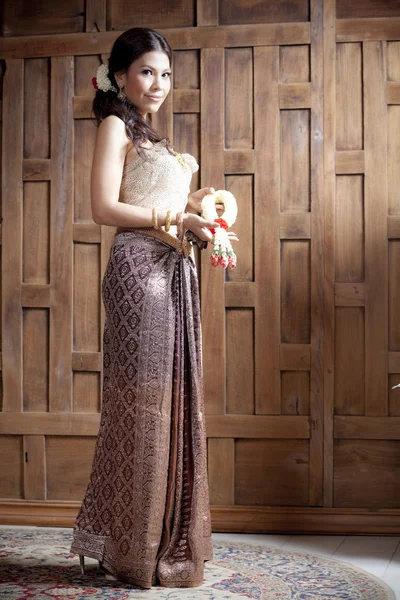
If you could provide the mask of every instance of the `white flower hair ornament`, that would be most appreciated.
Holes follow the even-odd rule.
[[[115,92],[119,91],[112,84],[108,76],[109,72],[108,66],[105,64],[101,64],[97,70],[96,77],[93,77],[92,80],[93,87],[97,90],[98,89],[106,92],[110,90]]]
[[[238,211],[236,200],[232,193],[226,190],[219,190],[213,193],[208,194],[202,199],[201,206],[201,214],[204,219],[213,221],[219,223],[221,227],[209,229],[214,235],[214,248],[211,257],[211,262],[214,267],[220,265],[224,268],[228,267],[233,268],[236,266],[237,258],[227,233],[228,228],[235,223]],[[216,210],[216,204],[223,204],[225,209],[222,215],[218,219],[218,214]]]

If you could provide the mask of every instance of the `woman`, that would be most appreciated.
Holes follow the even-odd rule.
[[[178,154],[151,129],[148,114],[157,112],[170,89],[171,49],[163,36],[149,29],[135,28],[123,33],[114,43],[107,68],[100,68],[94,84],[97,89],[93,109],[99,126],[93,160],[91,184],[92,213],[96,223],[117,227],[102,285],[102,296],[106,313],[103,341],[103,406],[90,479],[73,530],[72,552],[79,554],[83,573],[85,555],[95,558],[112,578],[145,588],[155,585],[170,587],[196,587],[203,583],[204,561],[213,559],[206,462],[199,293],[192,241],[202,248],[213,238],[210,229],[219,225],[199,216],[201,199],[214,188],[203,188],[188,197],[191,176],[199,167],[192,155]],[[229,238],[238,240],[233,232]]]

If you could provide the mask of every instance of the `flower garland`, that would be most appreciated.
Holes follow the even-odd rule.
[[[106,92],[110,90],[115,92],[119,91],[112,84],[108,76],[109,72],[108,66],[105,64],[101,64],[97,70],[96,77],[92,77],[92,83],[93,87],[97,90],[98,89]]]
[[[238,210],[236,200],[231,192],[224,190],[219,190],[214,193],[205,195],[201,203],[202,217],[207,220],[217,222],[221,225],[216,229],[210,227],[210,231],[214,234],[214,248],[211,257],[211,262],[214,267],[220,265],[224,268],[234,268],[237,262],[237,258],[234,252],[229,238],[227,232],[228,229],[236,220]],[[216,208],[216,203],[223,203],[225,210],[219,219]]]

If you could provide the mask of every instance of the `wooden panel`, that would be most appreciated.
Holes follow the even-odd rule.
[[[366,178],[365,183],[365,238],[366,288],[365,327],[366,335],[366,410],[365,415],[388,415],[388,391],[387,364],[388,332],[388,261],[387,224],[388,204],[387,157],[387,110],[385,89],[387,76],[386,71],[386,42],[365,42],[363,46],[364,66],[364,87],[365,125],[364,129]]]
[[[194,0],[176,0],[172,3],[167,4],[162,0],[153,0],[150,4],[144,0],[137,0],[133,3],[128,3],[123,0],[113,0],[113,2],[108,4],[106,30],[113,30],[122,31],[131,28],[133,22],[135,27],[144,27],[155,28],[191,26],[195,24],[195,5]]]
[[[178,151],[190,153],[199,161],[200,153],[200,119],[198,115],[194,114],[176,114],[174,117],[174,145]],[[200,181],[199,170],[193,174],[190,187],[192,192],[196,191],[200,186]]]
[[[48,365],[49,355],[49,310],[45,308],[39,308],[35,309],[25,309],[23,312],[23,411],[44,411],[48,410],[49,398],[48,379],[49,375]]]
[[[310,108],[311,104],[311,84],[307,83],[296,83],[294,84],[279,84],[278,90],[279,92],[279,105],[281,109],[299,109]]]
[[[197,26],[207,26],[218,25],[218,0],[197,0]]]
[[[208,477],[210,489],[210,503],[213,505],[234,505],[234,473],[235,469],[234,440],[226,438],[208,438]]]
[[[388,206],[390,215],[400,215],[400,105],[396,106],[388,106],[387,118],[388,134],[387,150],[388,168],[387,176],[388,180]]]
[[[365,171],[364,152],[360,150],[359,151],[355,150],[345,151],[340,151],[335,153],[336,159],[336,174],[349,174],[364,173]]]
[[[226,414],[254,414],[254,311],[250,309],[229,309],[226,313],[226,394]]]
[[[22,284],[21,297],[21,301],[22,307],[50,307],[51,303],[51,286],[49,285]]]
[[[7,68],[4,80],[2,115],[2,147],[8,150],[2,154],[2,309],[2,344],[3,410],[16,412],[22,410],[22,330],[21,307],[22,256],[22,225],[23,221],[22,174],[23,142],[23,60],[18,59],[7,61]]]
[[[340,151],[349,150],[361,150],[363,146],[362,109],[362,79],[361,62],[362,60],[360,44],[337,44],[336,49],[336,149]]]
[[[24,159],[46,159],[50,158],[50,135],[48,114],[50,109],[50,102],[48,81],[50,74],[50,63],[49,58],[27,59],[24,63],[24,130],[23,134],[24,138]],[[39,19],[33,19],[34,23]],[[36,92],[40,89],[40,94]]]
[[[400,264],[400,240],[399,240],[389,242],[389,325],[389,350],[394,351],[400,351]]]
[[[335,416],[335,438],[342,439],[363,439],[367,440],[378,439],[382,440],[387,439],[400,439],[400,419],[395,417],[361,417]]]
[[[309,45],[284,46],[282,44],[279,49],[279,79],[280,83],[310,82],[310,50]]]
[[[305,415],[309,414],[310,398],[310,374],[306,371],[282,371],[281,375],[282,403],[282,414]]]
[[[74,292],[73,315],[73,350],[88,351],[100,351],[100,319],[99,290],[101,286],[99,269],[100,261],[100,247],[96,244],[82,244],[74,243]]]
[[[305,370],[309,371],[311,367],[311,349],[310,345],[304,344],[280,344],[280,366],[281,370]]]
[[[400,17],[382,18],[377,17],[370,19],[365,18],[343,19],[336,20],[336,40],[339,42],[346,42],[374,40],[398,40],[399,36],[400,22]]]
[[[282,415],[274,416],[236,415],[208,415],[207,420],[207,437],[242,438],[269,438],[282,439],[299,438],[308,439],[310,427],[309,418],[302,416]],[[97,436],[101,417],[98,412],[85,414],[72,412],[64,413],[19,413],[1,412],[0,417],[0,433],[9,435],[14,434],[42,434],[58,436]]]
[[[290,505],[297,506],[308,505],[309,455],[308,442],[304,440],[236,440],[235,447],[236,464],[235,473],[235,503],[242,505]]]
[[[279,353],[280,331],[280,308],[279,287],[280,281],[279,212],[279,167],[280,157],[278,84],[279,74],[279,51],[277,47],[254,48],[255,110],[255,149],[256,153],[255,202],[257,206],[257,217],[254,224],[254,248],[263,248],[263,254],[258,252],[255,257],[255,280],[257,288],[255,315],[255,336],[256,402],[255,413],[260,414],[280,414],[280,376]],[[269,257],[266,262],[264,256]]]
[[[207,306],[208,316],[203,325],[203,344],[208,350],[204,355],[204,390],[206,414],[223,414],[225,410],[225,367],[224,326],[225,314],[224,275],[223,270],[212,269],[210,265],[211,250],[208,249],[202,253],[201,271],[202,275],[201,306]],[[223,189],[224,185],[223,169],[224,91],[224,48],[202,50],[201,55],[201,166],[201,187],[212,186],[216,189]],[[216,86],[215,81],[221,82]]]
[[[25,435],[23,438],[23,451],[25,459],[23,463],[24,469],[24,498],[27,500],[45,500],[46,496],[45,465],[45,438],[41,435]]]
[[[74,217],[73,215],[74,222],[93,222],[90,197],[90,178],[94,149],[96,129],[90,120],[75,120],[74,125]]]
[[[225,148],[230,149],[238,148],[245,149],[249,149],[253,148],[253,52],[251,48],[237,48],[233,49],[226,49],[225,54],[225,116],[226,120],[225,129]]]
[[[337,307],[336,312],[336,321],[335,326],[336,330],[335,347],[335,414],[359,415],[364,414],[365,386],[365,369],[364,364],[365,358],[364,310],[360,308],[349,308]]]
[[[72,352],[72,367],[74,371],[101,371],[102,365],[102,354],[99,352]]]
[[[336,218],[335,229],[336,233],[335,248],[335,277],[337,282],[362,282],[364,278],[364,214],[363,191],[363,176],[338,176],[336,180]]]
[[[400,372],[400,352],[389,352],[388,355],[388,373],[395,373]]]
[[[225,307],[254,307],[255,301],[256,285],[252,283],[235,282],[231,282],[226,284],[225,289]]]
[[[88,484],[93,459],[95,443],[95,438],[90,437],[78,437],[46,436],[46,476],[47,500],[81,500]],[[73,478],[70,477],[70,473],[74,474]]]
[[[191,89],[196,90],[200,88],[200,54],[198,50],[178,50],[173,53],[173,69],[174,89],[183,89],[187,90]]]
[[[285,213],[280,215],[280,239],[302,239],[311,237],[311,219],[309,213],[301,213],[295,214]]]
[[[100,389],[101,385],[100,378],[100,373],[84,372],[75,372],[73,375],[73,411],[81,413],[85,412],[89,413],[100,412],[101,409],[100,404]]]
[[[395,374],[389,374],[389,416],[400,416],[400,387],[396,387],[400,382],[400,372]],[[387,420],[385,417],[385,425]]]
[[[373,508],[390,508],[400,508],[400,468],[398,459],[400,448],[400,441],[381,440],[377,441],[369,440],[338,440],[335,445],[334,494],[334,505],[340,507],[350,507],[355,506]]]
[[[90,243],[100,243],[101,239],[101,225],[94,223],[73,223],[73,242]]]
[[[362,283],[335,283],[335,306],[365,306],[365,285]]]
[[[387,82],[387,101],[388,105],[399,105],[400,103],[400,83],[398,82],[389,82],[391,81]]]
[[[247,23],[274,22],[309,21],[309,3],[305,0],[292,0],[289,5],[285,0],[277,0],[271,2],[244,3],[240,0],[220,0],[219,5],[219,23],[224,24]]]
[[[295,44],[302,45],[310,43],[310,22],[301,23],[270,23],[264,24],[211,27],[185,28],[180,27],[163,29],[163,33],[173,50],[186,50],[219,47],[240,47]],[[41,35],[40,40],[34,38],[22,37],[15,39],[0,38],[0,57],[5,58],[40,57],[74,55],[106,54],[110,52],[110,31],[89,35],[83,34],[51,35]]]
[[[310,115],[308,110],[283,110],[280,112],[281,122],[281,161],[280,165],[281,173],[281,212],[308,212],[310,208],[310,144],[309,140],[310,134]]]
[[[224,152],[224,170],[226,174],[241,174],[239,173],[247,174],[254,173],[255,167],[255,153],[251,150],[228,150]]]
[[[85,27],[85,31],[89,32],[100,31],[104,31],[106,28],[106,0],[86,0],[86,12]]]
[[[399,15],[400,7],[398,1],[390,2],[376,2],[376,0],[354,0],[350,3],[348,3],[344,0],[336,0],[336,15],[338,19],[361,18],[392,17],[398,17]]]
[[[51,179],[51,163],[50,159],[40,159],[28,158],[23,160],[23,181],[42,181]]]
[[[227,176],[225,179],[225,188],[235,196],[238,207],[238,215],[240,215],[236,222],[230,229],[235,232],[239,240],[245,240],[245,243],[239,243],[234,247],[237,257],[237,265],[234,270],[229,270],[226,274],[226,282],[254,281],[254,240],[253,236],[254,220],[253,193],[253,176],[250,175],[246,176],[241,176]]]
[[[400,215],[395,215],[397,216],[392,216],[387,218],[388,238],[389,239],[399,239],[400,237]]]
[[[3,14],[2,31],[2,35],[13,36],[39,35],[48,33],[50,31],[55,34],[81,32],[84,31],[84,23],[85,5],[84,0],[72,0],[68,4],[61,2],[55,4],[49,1],[43,0],[39,3],[28,4],[22,0],[14,0],[11,2],[5,2],[2,10]]]
[[[200,95],[199,90],[188,90],[185,89],[181,90],[174,90],[173,111],[176,113],[200,113]]]
[[[311,326],[310,317],[310,246],[308,241],[292,241],[282,241],[281,254],[281,342],[288,343],[308,344],[310,340],[310,330]]]
[[[12,435],[12,431],[9,435],[4,431],[0,438],[0,454],[2,458],[2,467],[0,471],[0,495],[2,498],[15,499],[23,498],[23,461],[22,457],[23,447],[23,439],[21,435]]]
[[[50,281],[49,262],[50,264],[49,249],[50,230],[49,232],[50,213],[49,184],[46,182],[26,182],[24,186],[23,217],[23,265],[22,282],[32,284],[48,284]]]

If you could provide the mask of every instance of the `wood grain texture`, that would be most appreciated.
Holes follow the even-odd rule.
[[[324,319],[322,309],[324,298],[324,294],[322,282],[324,278],[323,250],[324,246],[324,209],[323,204],[324,182],[324,151],[323,142],[324,138],[323,85],[323,13],[324,3],[320,0],[311,0],[311,20],[312,26],[311,49],[311,80],[310,147],[311,157],[310,161],[311,177],[311,258],[312,263],[311,274],[311,331],[310,410],[311,434],[309,452],[310,461],[309,472],[309,504],[315,506],[323,504],[323,455],[324,433],[323,415],[324,335]]]
[[[335,281],[344,283],[364,281],[365,272],[364,247],[365,226],[364,221],[364,200],[363,196],[364,180],[361,175],[353,176],[336,176],[336,201],[335,230],[336,234],[335,245]]]
[[[51,111],[50,115],[51,131],[51,175],[52,181],[50,197],[51,208],[50,227],[50,278],[52,293],[51,299],[49,343],[51,349],[49,359],[49,411],[70,411],[72,407],[72,371],[71,356],[73,292],[72,287],[73,258],[72,253],[73,193],[73,121],[72,108],[73,86],[73,57],[52,57],[51,82]]]
[[[24,499],[29,500],[46,500],[46,483],[45,460],[46,449],[45,446],[45,437],[42,435],[25,435],[23,438],[23,454],[25,459],[23,463],[24,475]]]
[[[173,50],[188,50],[223,47],[275,46],[282,45],[302,45],[310,43],[310,25],[307,21],[303,23],[274,23],[233,25],[214,27],[188,27],[162,28],[162,33],[168,40]],[[114,41],[122,31],[108,31],[104,32],[85,34],[81,33],[61,35],[41,35],[39,40],[37,36],[24,36],[10,39],[0,37],[0,58],[11,58],[59,56],[73,55],[78,56],[108,53]]]
[[[279,66],[279,52],[277,47],[254,48],[255,110],[255,147],[256,159],[255,182],[255,200],[257,208],[254,230],[254,242],[256,248],[263,248],[263,253],[268,257],[268,261],[264,261],[262,254],[257,252],[255,259],[255,282],[257,287],[255,313],[255,414],[280,414],[280,366],[279,361],[280,323],[280,246],[279,234],[280,172],[279,103],[278,96]]]
[[[323,158],[324,168],[324,184],[323,188],[324,202],[324,240],[323,251],[324,255],[323,316],[324,337],[323,376],[324,401],[323,412],[324,444],[323,459],[323,506],[332,507],[333,501],[333,433],[335,357],[334,353],[335,335],[335,313],[334,296],[335,274],[335,187],[336,113],[336,53],[335,30],[335,0],[325,0],[323,12],[323,60],[324,82],[323,86],[324,108],[324,154]]]
[[[361,44],[356,43],[348,44],[336,44],[336,151],[363,150],[362,105],[362,74],[361,70],[362,52]]]
[[[3,388],[3,411],[22,412],[22,330],[21,297],[22,267],[22,215],[23,199],[22,176],[23,140],[23,60],[17,59],[7,61],[7,69],[4,81],[4,88],[2,112],[2,147],[8,150],[2,153],[2,306],[2,366]]]
[[[365,124],[364,128],[366,178],[365,183],[365,286],[366,300],[365,317],[366,347],[365,414],[371,416],[382,416],[388,414],[388,382],[387,371],[388,327],[388,260],[387,227],[388,203],[387,154],[386,42],[363,42]]]
[[[48,410],[49,400],[49,309],[45,308],[23,309],[23,410],[44,412]]]
[[[360,507],[377,508],[382,507],[382,497],[385,497],[385,508],[400,508],[400,477],[398,459],[398,455],[400,448],[400,440],[361,440],[336,440],[335,447],[334,494],[334,505],[340,507],[351,507],[356,505]],[[370,485],[372,480],[375,485]]]
[[[339,42],[347,42],[381,40],[398,40],[400,28],[400,16],[388,17],[338,19],[336,22],[336,40]]]
[[[203,330],[203,345],[205,349],[203,366],[204,372],[204,383],[205,409],[207,414],[224,414],[225,410],[226,383],[225,322],[225,306],[224,273],[222,269],[218,270],[211,267],[210,262],[211,249],[202,252],[201,270],[202,278],[201,301],[202,311],[207,312],[207,317],[204,321]],[[216,189],[224,189],[223,167],[224,161],[223,151],[224,147],[223,133],[224,129],[224,52],[223,48],[201,50],[201,187],[212,186]]]
[[[207,449],[208,459],[208,474],[210,490],[210,503],[213,505],[235,505],[234,487],[235,467],[235,450],[234,439],[224,438],[215,438],[209,437]]]

